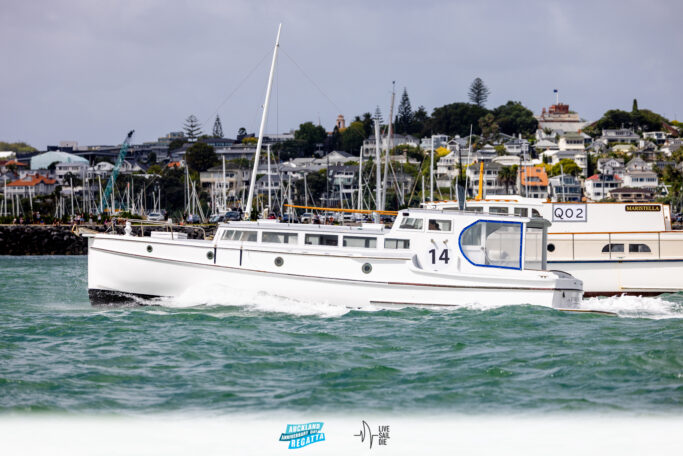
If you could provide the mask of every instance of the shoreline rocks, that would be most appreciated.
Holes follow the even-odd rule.
[[[46,225],[0,225],[0,255],[87,255],[87,238],[74,234],[71,226],[64,225],[60,226]],[[200,239],[204,237],[203,227],[207,237],[213,235],[215,231],[215,226],[200,227],[185,226],[181,227],[173,227],[174,231],[186,232],[189,239]],[[152,231],[166,231],[163,226],[146,226],[143,231],[146,237]],[[107,229],[102,225],[82,225],[90,229],[104,233]],[[133,235],[140,236],[140,227],[133,226]],[[119,234],[123,234],[124,225],[118,225],[115,231]]]

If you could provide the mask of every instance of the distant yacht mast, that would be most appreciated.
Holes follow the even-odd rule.
[[[266,124],[271,91],[272,87],[275,67],[277,59],[282,24],[279,24],[270,72],[269,78],[260,127],[259,134],[250,183],[249,192],[245,212],[245,219],[249,220],[251,216],[254,190],[255,188],[258,164],[263,140],[265,125]]]

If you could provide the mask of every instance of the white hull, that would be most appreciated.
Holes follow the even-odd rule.
[[[498,304],[527,304],[563,308],[577,308],[582,295],[579,282],[573,278],[535,271],[521,271],[516,280],[483,276],[477,277],[470,274],[457,277],[449,274],[419,270],[414,266],[410,255],[377,256],[314,254],[298,252],[287,249],[263,251],[256,248],[214,248],[209,241],[166,241],[122,236],[100,235],[89,239],[88,285],[93,303],[110,302],[115,294],[139,295],[147,297],[178,297],[190,291],[217,285],[233,290],[256,291],[297,300],[355,307],[374,305],[407,305],[456,306],[473,303]],[[369,275],[360,271],[363,263],[371,263],[373,268]],[[285,264],[280,267],[274,265],[275,257],[281,257]],[[209,251],[215,252],[215,259],[206,258]],[[231,296],[224,296],[225,304],[231,304]],[[151,246],[154,253],[147,253],[147,246]],[[525,272],[528,278],[520,280]]]
[[[670,292],[678,292],[683,291],[683,260],[669,260],[603,261],[597,260],[595,261],[549,261],[548,268],[564,271],[583,281],[585,296],[601,296],[619,294],[654,295]]]

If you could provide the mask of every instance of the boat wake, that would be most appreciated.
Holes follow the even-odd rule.
[[[300,316],[316,316],[325,318],[340,317],[352,311],[373,312],[389,310],[397,310],[414,307],[409,305],[403,306],[372,305],[361,308],[330,304],[329,302],[309,301],[299,300],[260,291],[243,290],[221,285],[204,285],[191,288],[178,297],[170,298],[159,298],[147,303],[172,308],[213,307],[237,307],[247,311],[274,313],[283,313]],[[683,295],[664,295],[660,297],[623,296],[586,298],[577,310],[586,311],[602,312],[626,318],[647,318],[652,319],[683,318]],[[503,303],[494,304],[462,303],[452,308],[436,307],[427,307],[431,310],[442,312],[456,311],[464,309],[482,311],[494,310],[512,305]]]
[[[619,296],[607,297],[595,297],[583,299],[579,309],[615,313],[618,317],[632,318],[647,318],[652,319],[683,318],[683,295],[663,295],[659,297],[647,297],[624,295]]]
[[[192,287],[179,296],[172,298],[162,298],[155,300],[154,304],[172,308],[185,308],[201,306],[208,306],[212,307],[221,306],[238,307],[251,311],[284,313],[302,316],[337,317],[344,315],[352,310],[344,306],[333,305],[326,302],[312,302],[299,300],[258,291],[249,291],[218,285],[209,285],[198,287]]]

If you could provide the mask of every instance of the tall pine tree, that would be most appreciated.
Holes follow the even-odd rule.
[[[184,130],[189,142],[194,142],[201,134],[201,128],[198,120],[196,116],[190,115],[185,121],[184,126]]]
[[[398,109],[397,115],[395,121],[395,125],[396,133],[401,134],[408,134],[412,132],[414,120],[414,115],[412,111],[411,104],[405,87],[404,89]]]
[[[219,115],[217,115],[214,123],[213,130],[213,137],[218,138],[223,138],[223,132],[221,120],[220,121]]]
[[[480,107],[484,107],[489,95],[490,91],[485,85],[481,78],[477,77],[472,83],[468,93],[470,102]]]

